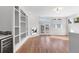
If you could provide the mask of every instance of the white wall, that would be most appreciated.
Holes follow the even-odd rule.
[[[12,26],[13,14],[13,10],[12,6],[0,6],[0,31],[12,31]]]
[[[73,24],[68,24],[69,32],[74,33],[79,33],[79,23],[74,23],[74,18],[78,16],[79,16],[79,14],[76,14],[69,16],[68,19],[71,19],[72,23]]]
[[[26,6],[25,8],[29,10],[30,10],[30,12],[34,15],[41,16],[41,17],[45,16],[50,17],[66,17],[76,13],[79,13],[79,6]],[[62,8],[61,9],[59,13],[58,13],[54,10],[58,7]]]
[[[50,29],[48,34],[53,35],[67,35],[67,22],[66,17],[50,17],[46,18],[41,18],[40,20],[40,24],[47,24],[45,23],[50,24]],[[61,28],[57,28],[57,26],[56,28],[57,24],[61,24]],[[61,20],[52,20],[54,19],[63,19]],[[55,24],[55,28],[54,26]]]
[[[57,19],[61,19],[63,20],[59,20],[53,21],[52,19],[53,24],[61,24],[61,28],[58,28],[56,25],[56,29],[53,30],[53,27],[52,30],[54,31],[50,32],[53,34],[54,32],[54,35],[67,35],[67,24],[66,17],[57,17]]]
[[[31,35],[32,33],[32,28],[35,27],[37,28],[37,34],[39,34],[39,19],[40,18],[36,17],[29,15],[28,21],[29,19],[28,23],[28,27],[29,33],[27,34]]]
[[[28,17],[28,32],[29,36],[32,35],[32,27],[36,27],[37,29],[37,34],[33,34],[35,35],[39,34],[39,17],[35,16],[33,16],[30,12],[30,10],[29,12],[27,7],[25,8],[26,7],[21,7],[19,8],[23,9]]]
[[[43,26],[48,25],[49,25],[49,28],[51,28],[50,26],[51,24],[51,20],[47,17],[43,18],[40,18],[39,24],[40,24],[39,28],[40,26],[40,34],[42,34],[48,34],[46,35],[51,34],[51,29],[49,29],[49,31],[50,32],[46,33],[45,27],[44,29],[44,33],[41,33],[41,25],[45,25]]]

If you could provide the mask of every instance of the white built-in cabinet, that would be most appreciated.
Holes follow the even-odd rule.
[[[18,49],[26,39],[26,37],[28,34],[28,17],[24,11],[18,6],[13,7],[14,10],[13,11],[14,18],[13,16],[14,19],[13,20],[13,37],[14,43],[13,41],[14,47],[14,51],[15,53]]]

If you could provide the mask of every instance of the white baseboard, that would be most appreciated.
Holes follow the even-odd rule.
[[[14,50],[17,50],[15,52],[22,46],[27,39],[28,38],[24,38],[23,41],[22,41],[15,47],[18,47]]]
[[[33,37],[39,36],[39,34],[34,34],[36,35],[30,35],[23,39],[23,41],[18,44],[15,52],[28,40],[28,38]]]

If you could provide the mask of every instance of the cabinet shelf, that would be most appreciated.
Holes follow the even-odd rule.
[[[23,34],[27,32],[22,32],[24,33],[20,33]]]
[[[25,16],[26,15],[24,11],[20,9],[20,13]]]
[[[26,18],[26,16],[21,13],[21,18]]]
[[[15,26],[15,28],[19,28],[19,26]]]
[[[15,44],[16,46],[19,42],[19,36],[15,37]]]
[[[14,10],[15,12],[15,19],[13,25],[14,23],[13,29],[14,27],[14,37],[15,41],[14,43],[15,45],[14,47],[15,49],[16,47],[15,52],[16,52],[16,49],[19,49],[18,48],[19,45],[20,47],[21,41],[23,41],[25,37],[26,39],[27,32],[28,34],[27,28],[28,30],[28,21],[27,23],[28,19],[27,16],[23,10],[21,10],[17,5]]]
[[[19,12],[19,10],[15,8],[16,11]]]
[[[19,6],[15,6],[15,8],[19,13]]]
[[[26,25],[26,22],[25,21],[21,21],[21,23],[25,23]]]
[[[17,26],[15,29],[15,36],[19,34],[19,28]]]
[[[19,13],[15,8],[15,26],[19,26]]]
[[[26,21],[26,18],[21,16],[21,21]]]
[[[16,35],[14,36],[16,37],[20,35],[18,34]]]

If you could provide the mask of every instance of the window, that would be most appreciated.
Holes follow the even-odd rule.
[[[61,28],[61,24],[57,24],[57,28]]]
[[[61,20],[63,19],[59,19],[57,20]]]

